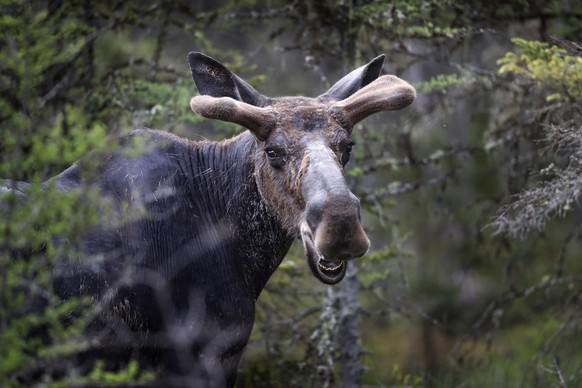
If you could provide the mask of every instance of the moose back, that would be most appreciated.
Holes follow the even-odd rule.
[[[103,310],[92,326],[100,343],[87,356],[103,357],[114,367],[132,355],[159,371],[159,380],[170,386],[231,386],[235,384],[238,363],[253,327],[256,301],[267,281],[283,259],[294,238],[302,241],[309,267],[315,277],[324,283],[334,284],[342,280],[349,260],[363,256],[369,248],[369,241],[361,225],[359,200],[347,187],[343,172],[352,148],[351,131],[357,122],[376,112],[402,109],[413,102],[416,92],[408,83],[392,75],[380,76],[385,56],[380,56],[345,76],[320,97],[266,97],[214,59],[193,51],[187,57],[200,95],[191,98],[192,111],[205,117],[239,124],[248,130],[223,142],[193,141],[155,130],[136,130],[120,141],[119,147],[106,155],[99,155],[99,168],[91,174],[87,173],[91,155],[44,183],[64,192],[89,187],[110,204],[111,218],[88,230],[79,245],[82,260],[63,260],[57,267],[56,293],[63,298],[90,294]],[[141,148],[139,154],[128,152],[137,143]],[[5,185],[2,191],[18,190]]]

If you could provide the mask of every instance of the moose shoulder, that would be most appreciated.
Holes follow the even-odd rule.
[[[295,238],[302,241],[309,266],[314,276],[324,283],[335,284],[343,279],[348,260],[363,256],[369,248],[369,241],[361,225],[359,201],[346,185],[344,170],[352,149],[351,130],[357,122],[376,112],[402,109],[412,103],[416,93],[408,83],[392,75],[380,76],[385,56],[380,56],[342,78],[330,90],[316,98],[298,97],[269,98],[261,94],[214,59],[193,51],[187,57],[200,95],[192,98],[190,104],[193,111],[205,117],[239,124],[248,130],[224,142],[193,142],[167,133],[150,130],[134,130],[117,149],[101,159],[97,174],[85,175],[83,160],[49,181],[62,191],[78,190],[81,186],[94,188],[111,206],[113,213],[102,225],[87,232],[80,245],[83,261],[62,261],[56,287],[62,298],[89,293],[104,307],[95,329],[109,334],[100,337],[99,353],[116,362],[130,353],[155,366],[168,386],[231,386],[235,383],[238,363],[253,326],[256,300],[267,281],[278,266]],[[136,156],[126,152],[137,140],[143,150]]]

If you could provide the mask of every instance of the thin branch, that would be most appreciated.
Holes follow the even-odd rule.
[[[555,371],[555,372],[558,376],[560,384],[561,387],[566,388],[567,388],[567,384],[562,373],[561,368],[560,368],[558,359],[555,356],[553,359],[553,363]]]
[[[431,186],[442,184],[451,179],[454,175],[452,172],[422,181],[408,182],[404,182],[394,181],[388,184],[386,187],[382,188],[376,192],[366,195],[362,200],[363,203],[368,204],[373,204],[384,198],[397,196],[410,193],[419,189],[422,187]]]
[[[405,158],[397,159],[389,157],[385,157],[374,160],[372,164],[366,165],[361,168],[364,173],[374,172],[383,167],[389,167],[393,169],[404,166],[409,166],[413,165],[418,167],[438,164],[440,161],[449,157],[465,154],[470,156],[484,149],[480,147],[463,146],[461,145],[457,146],[451,145],[452,146],[445,147],[422,159],[415,159],[413,163],[410,158]]]
[[[62,68],[74,69],[73,65],[85,52],[85,48],[87,48],[100,36],[107,31],[114,28],[116,24],[114,21],[105,26],[87,35],[84,39],[84,44],[70,60],[61,64]],[[50,101],[56,97],[67,85],[71,78],[71,73],[69,72],[64,76],[62,80],[55,85],[48,93],[38,99],[39,108],[43,107]]]
[[[549,280],[529,287],[521,291],[510,291],[501,296],[489,304],[481,316],[473,325],[470,333],[473,334],[481,328],[485,322],[495,310],[520,298],[529,296],[539,291],[543,291],[562,286],[567,286],[578,283],[582,283],[582,275],[573,275],[573,276],[557,278],[553,278]]]

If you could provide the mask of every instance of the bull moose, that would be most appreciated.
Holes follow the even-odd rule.
[[[82,260],[63,259],[57,266],[55,288],[62,299],[89,294],[106,305],[92,328],[103,334],[94,354],[116,362],[135,356],[158,371],[160,380],[171,386],[234,386],[238,364],[253,327],[256,301],[269,278],[280,264],[295,238],[302,241],[309,268],[315,277],[327,285],[342,281],[349,260],[363,256],[371,245],[361,224],[359,200],[347,187],[343,172],[352,150],[351,132],[356,123],[376,112],[398,110],[410,105],[415,98],[415,88],[393,75],[380,76],[384,60],[383,54],[348,74],[317,98],[297,97],[267,98],[214,59],[198,52],[190,52],[187,60],[200,95],[191,98],[190,105],[194,112],[204,117],[238,124],[247,129],[237,136],[221,142],[188,140],[165,132],[145,129],[135,130],[121,140],[119,147],[105,155],[99,155],[99,168],[91,174],[85,173],[88,156],[45,183],[65,192],[90,187],[108,201],[115,217],[87,230],[78,246]],[[137,144],[142,148],[138,154],[126,152]]]

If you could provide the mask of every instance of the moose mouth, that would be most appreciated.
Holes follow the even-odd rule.
[[[341,281],[345,276],[347,264],[345,261],[334,260],[324,257],[315,244],[311,230],[305,221],[301,226],[301,236],[308,264],[314,276],[324,283],[332,285]]]

